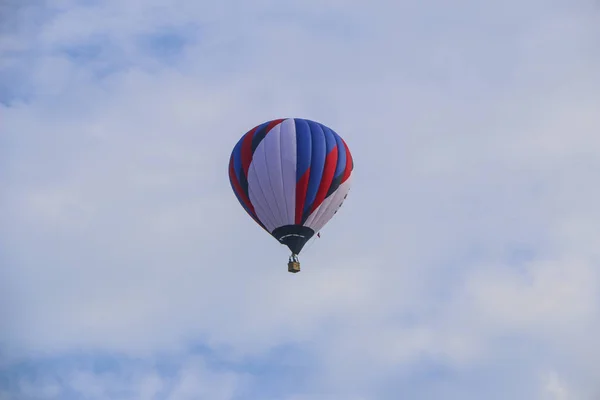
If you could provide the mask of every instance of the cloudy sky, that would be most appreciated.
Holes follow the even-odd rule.
[[[0,399],[221,400],[429,400],[594,400],[600,398],[600,187],[600,4],[584,0],[423,1],[259,0],[192,1],[3,0],[0,13]],[[292,116],[314,119],[331,127],[346,139],[355,159],[354,185],[342,209],[301,255],[302,273],[287,273],[288,251],[256,225],[241,208],[229,186],[227,167],[232,146],[250,127],[269,119]]]

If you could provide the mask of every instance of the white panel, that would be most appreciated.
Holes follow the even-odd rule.
[[[335,200],[335,192],[330,195],[330,196],[323,200],[323,202],[310,214],[306,220],[303,225],[313,228],[312,227],[320,216],[324,213],[331,202]]]
[[[258,218],[271,233],[277,226],[275,217],[268,202],[264,192],[253,162],[248,171],[248,189],[250,201],[254,207]]]
[[[271,231],[278,227],[294,223],[295,213],[296,178],[296,145],[295,124],[293,119],[288,119],[275,126],[271,130],[259,144],[254,152],[250,166],[248,179],[250,188],[254,193],[252,202],[256,201],[262,211],[259,217],[262,221],[269,221],[267,228]]]
[[[274,192],[271,186],[268,165],[267,167],[264,139],[254,152],[250,166],[250,169],[254,169],[254,173],[255,181],[253,181],[262,191],[265,202],[265,208],[268,209],[271,216],[271,220],[275,227],[281,226],[281,218],[277,201],[274,195]]]
[[[281,160],[283,184],[285,201],[285,209],[287,213],[286,224],[295,224],[296,188],[297,148],[295,124],[294,119],[286,119],[281,124],[280,140],[281,150]]]
[[[347,180],[338,187],[335,192],[325,199],[321,205],[312,213],[304,224],[312,229],[317,233],[329,222],[336,212],[341,206],[345,199],[345,197],[348,193],[351,186],[352,175]]]

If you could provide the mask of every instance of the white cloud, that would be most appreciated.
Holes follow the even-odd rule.
[[[127,400],[132,399],[146,399],[165,398],[171,400],[200,399],[233,399],[239,387],[247,383],[247,378],[242,373],[215,370],[207,365],[205,360],[197,355],[178,359],[173,370],[165,374],[163,370],[151,365],[157,359],[147,359],[149,365],[141,365],[130,360],[121,361],[115,370],[102,370],[98,367],[102,362],[74,363],[65,367],[60,365],[53,370],[44,370],[42,366],[37,367],[35,371],[18,379],[10,391],[0,392],[0,398],[25,400],[77,398],[92,399],[114,398]]]
[[[566,385],[555,372],[551,372],[543,375],[543,392],[542,399],[555,400],[565,400],[576,399],[580,397],[573,395]]]
[[[236,386],[240,383],[240,378],[233,373],[215,373],[206,368],[201,359],[192,359],[184,368],[179,375],[174,388],[170,394],[169,399],[177,400],[194,399],[205,399],[226,400],[234,397]]]

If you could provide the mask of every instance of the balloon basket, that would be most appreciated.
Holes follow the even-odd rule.
[[[293,273],[301,272],[300,271],[300,263],[296,261],[289,261],[288,264],[288,272]]]

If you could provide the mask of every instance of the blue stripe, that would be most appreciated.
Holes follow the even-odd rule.
[[[249,194],[248,181],[243,169],[242,160],[242,146],[246,136],[248,133],[242,137],[234,149],[234,167],[238,181],[242,190],[247,198],[249,198]]]
[[[321,125],[325,134],[326,144],[326,155],[330,153],[333,150],[337,143],[332,130],[329,128],[325,126]]]
[[[260,125],[254,133],[252,140],[252,144],[251,146],[252,150],[252,154],[253,154],[260,143],[265,137],[267,133],[266,129],[268,125],[271,121],[266,121]]]
[[[233,160],[233,166],[238,182],[243,190],[245,189],[240,177],[243,176],[242,164],[241,159],[241,148],[245,135],[238,141],[238,142],[234,147],[231,156]],[[242,200],[241,193],[238,192],[233,184],[231,177],[230,178],[230,183],[233,191],[235,195],[239,202],[247,213],[256,217],[256,214],[251,212]],[[246,197],[248,197],[248,193],[246,193]],[[247,183],[246,185],[246,192],[247,190]]]
[[[316,122],[308,121],[310,127],[312,142],[311,164],[310,165],[311,170],[308,187],[304,210],[305,213],[310,207],[314,201],[321,181],[325,163],[327,146],[326,148],[326,141],[322,126]]]
[[[309,126],[306,120],[300,119],[295,119],[297,153],[297,167],[296,171],[297,173],[296,180],[298,182],[308,169],[311,163],[311,154],[312,140]]]
[[[238,181],[241,185],[242,180],[240,175],[243,175],[242,168],[241,149],[243,140],[244,140],[245,135],[242,136],[242,137],[235,146],[233,150],[232,155],[234,163],[234,168]]]
[[[343,142],[338,134],[333,131],[338,148],[338,158],[335,172],[334,177],[336,177],[340,176],[344,172],[346,164],[346,150]]]

